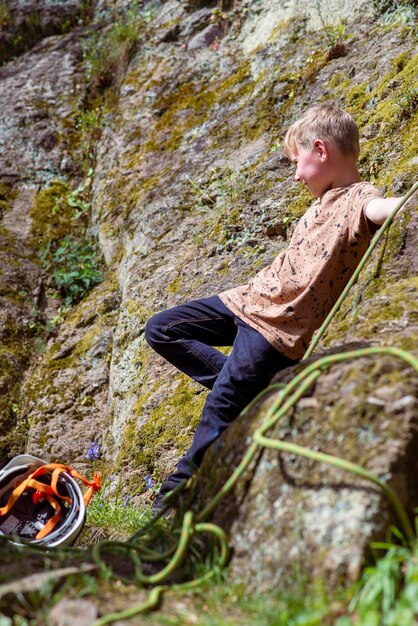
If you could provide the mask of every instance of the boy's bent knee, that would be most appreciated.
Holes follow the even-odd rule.
[[[147,320],[145,327],[144,335],[147,342],[151,347],[162,339],[162,331],[164,324],[162,319],[163,315],[160,313],[158,313],[153,316]]]

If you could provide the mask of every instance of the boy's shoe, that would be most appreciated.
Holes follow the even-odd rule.
[[[160,516],[161,512],[165,509],[164,513],[161,514],[166,518],[170,517],[173,512],[174,514],[175,509],[169,501],[170,499],[170,495],[177,485],[172,483],[168,480],[162,484],[159,491],[154,500],[152,504],[152,511],[153,517]]]
[[[183,484],[185,481],[180,482],[175,482],[168,480],[161,485],[159,492],[153,502],[152,507],[152,511],[153,517],[161,516],[161,511],[166,510],[162,514],[165,518],[171,517],[176,512],[178,505],[178,500],[177,498],[178,492],[182,490]]]

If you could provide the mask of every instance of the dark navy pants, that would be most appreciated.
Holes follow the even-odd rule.
[[[273,375],[294,362],[274,349],[262,335],[239,318],[217,296],[213,296],[177,306],[154,315],[147,323],[144,336],[152,348],[180,370],[209,389],[202,415],[189,450],[180,460],[175,471],[163,485],[162,491],[174,488],[181,480],[188,478],[199,465],[207,448],[229,425],[258,393],[268,385]],[[230,355],[226,356],[214,347],[233,345]]]

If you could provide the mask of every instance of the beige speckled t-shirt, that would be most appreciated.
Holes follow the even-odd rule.
[[[366,250],[377,227],[367,220],[364,211],[368,203],[374,198],[383,196],[378,189],[367,183],[360,182],[325,192],[306,212],[296,227],[282,263],[279,257],[255,276],[248,284],[221,293],[220,297],[226,306],[249,325],[257,330],[279,351],[290,358],[297,359],[302,357],[314,332],[321,324],[337,300]]]

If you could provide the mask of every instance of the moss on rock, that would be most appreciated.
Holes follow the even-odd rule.
[[[157,392],[164,385],[164,381],[157,381],[149,392],[140,397],[134,408],[135,419],[125,428],[117,464],[126,463],[131,467],[141,467],[145,473],[153,473],[160,464],[158,459],[166,449],[175,450],[178,459],[185,453],[191,442],[192,434],[197,425],[204,402],[204,394],[196,395],[196,389],[193,382],[183,374],[175,378],[168,386],[169,392],[165,398]]]
[[[69,184],[62,181],[53,181],[46,188],[42,189],[37,193],[33,206],[30,211],[31,225],[31,234],[34,246],[40,248],[46,246],[48,242],[62,238],[69,233],[73,210],[68,203],[68,196],[71,190]]]

